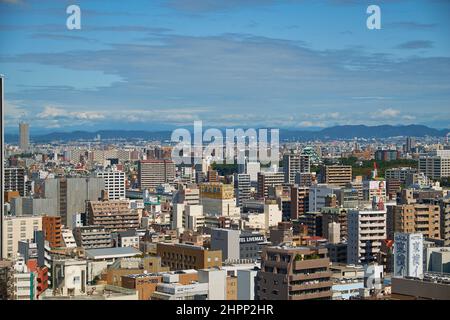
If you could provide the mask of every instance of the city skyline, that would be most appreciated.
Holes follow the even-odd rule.
[[[450,29],[449,3],[445,1],[375,1],[382,11],[382,30],[366,29],[367,6],[373,3],[337,0],[321,1],[212,1],[135,1],[105,5],[105,1],[77,1],[82,13],[81,30],[66,30],[66,3],[55,1],[10,1],[0,1],[0,42],[2,49],[0,68],[5,75],[6,132],[15,132],[19,121],[29,121],[31,130],[47,128],[52,131],[98,130],[115,129],[155,131],[190,125],[197,119],[212,127],[269,127],[308,130],[350,124],[421,124],[436,128],[449,128],[450,44],[445,34]]]

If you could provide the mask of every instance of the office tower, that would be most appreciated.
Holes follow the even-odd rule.
[[[281,186],[284,182],[284,173],[280,172],[259,172],[257,178],[258,176],[258,180],[257,185],[258,183],[257,194],[258,198],[262,199],[263,198],[268,198],[268,190],[270,186]]]
[[[329,268],[330,261],[327,257],[327,249],[315,247],[265,247],[262,253],[261,270],[257,272],[256,287],[256,300],[330,300],[332,295],[331,286],[332,286],[331,275]]]
[[[386,209],[370,210],[365,211],[355,210],[350,210],[348,214],[348,239],[347,256],[349,264],[367,264],[376,261],[376,257],[380,250],[383,241],[387,238],[386,229]]]
[[[146,189],[152,189],[162,184],[169,183],[173,183],[175,178],[175,163],[170,160],[143,160],[138,162],[138,180],[139,186],[141,190]]]
[[[17,191],[22,198],[26,195],[25,188],[25,169],[23,168],[14,167],[14,168],[10,167],[12,168],[5,168],[4,171],[4,191],[6,192],[13,191]]]
[[[42,230],[42,216],[18,217],[8,216],[10,217],[4,217],[4,220],[2,234],[2,246],[3,259],[11,259],[17,257],[18,247],[18,242],[21,241],[32,240],[34,237],[34,231]]]
[[[250,199],[251,195],[251,184],[250,175],[248,174],[235,174],[235,187],[234,185],[237,206],[242,206],[243,202]]]
[[[440,239],[441,218],[440,213],[440,205],[418,204],[404,204],[402,205],[397,205],[389,207],[388,222],[387,220],[388,228],[388,236],[391,240],[396,232],[403,233],[422,233],[425,238],[429,238]]]
[[[119,170],[115,167],[109,169],[101,171],[96,172],[96,178],[103,178],[104,180],[105,191],[108,193],[108,198],[111,200],[122,200],[126,199],[125,192],[125,185],[126,183],[125,172]]]
[[[322,182],[327,184],[341,187],[345,187],[347,184],[352,182],[352,166],[336,165],[327,165],[321,167],[321,172]]]
[[[299,216],[309,211],[309,188],[300,187],[296,185],[291,187],[291,213],[290,218],[293,219],[298,219]]]
[[[310,173],[310,159],[308,155],[303,155],[291,153],[283,155],[283,162],[284,182],[292,184],[295,182],[295,178],[297,173]]]
[[[50,248],[58,248],[63,246],[62,237],[62,232],[61,217],[57,216],[42,216],[42,228],[44,235],[45,240],[48,241]]]
[[[217,250],[208,250],[200,246],[184,244],[176,244],[157,242],[157,256],[161,257],[162,265],[170,267],[170,270],[197,269],[202,269],[222,266],[222,252]]]
[[[405,152],[407,153],[411,153],[413,148],[415,148],[415,139],[411,137],[407,137],[405,147]]]
[[[0,155],[1,175],[0,199],[0,207],[1,205],[0,212],[0,257],[4,257],[3,248],[3,223],[5,211],[5,186],[3,182],[5,179],[5,175],[4,171],[5,165],[5,155],[4,132],[4,90],[4,76],[0,74],[0,107],[1,119],[0,123],[1,127],[1,151]]]
[[[102,190],[104,190],[104,182],[103,178],[96,178],[91,177],[87,178],[58,178],[45,180],[43,194],[46,199],[56,199],[57,203],[57,212],[62,219],[61,223],[71,229],[74,229],[74,215],[86,212],[86,201],[95,201],[101,198]]]
[[[203,207],[205,215],[223,216],[236,217],[240,217],[240,208],[236,206],[236,200],[233,185],[228,184],[216,183],[205,183],[200,186],[201,203]]]
[[[27,123],[21,122],[19,125],[19,148],[23,151],[27,151],[29,148],[29,124]]]
[[[422,278],[423,274],[423,235],[420,233],[395,233],[394,240],[394,277],[409,277]]]
[[[139,227],[139,215],[137,210],[132,210],[130,207],[130,202],[127,200],[109,200],[103,199],[100,201],[89,201],[87,205],[87,215],[88,225],[92,226],[103,227],[110,232],[121,231],[125,231],[129,229],[134,229]]]
[[[428,153],[430,154],[420,156],[418,165],[419,173],[423,173],[429,178],[438,180],[446,177],[450,177],[450,150],[438,150]]]

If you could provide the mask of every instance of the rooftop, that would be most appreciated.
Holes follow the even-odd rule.
[[[86,257],[92,259],[102,259],[111,258],[128,257],[138,255],[142,253],[138,250],[132,247],[113,247],[115,248],[110,248],[90,249],[86,250]]]

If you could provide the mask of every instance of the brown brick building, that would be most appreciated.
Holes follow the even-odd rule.
[[[63,246],[62,239],[62,233],[61,216],[42,216],[42,229],[44,233],[44,238],[48,241],[51,248],[57,248]]]
[[[157,255],[161,257],[162,265],[170,267],[171,270],[196,269],[203,269],[222,266],[222,251],[218,250],[207,250],[200,246],[184,244],[157,243]]]

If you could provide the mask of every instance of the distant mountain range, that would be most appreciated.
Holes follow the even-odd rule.
[[[315,131],[280,129],[280,140],[313,140],[318,139],[323,140],[363,138],[385,138],[405,136],[418,137],[445,137],[450,131],[450,129],[439,130],[422,125],[393,126],[389,125],[372,126],[358,125],[347,125],[343,126],[336,126]],[[93,140],[98,134],[103,139],[121,139],[168,140],[171,136],[172,131],[147,131],[109,130],[103,130],[94,132],[81,131],[67,132],[57,132],[39,135],[32,135],[31,140],[36,143],[41,143],[57,141]],[[18,143],[18,135],[10,134],[5,134],[5,139],[7,143]]]

